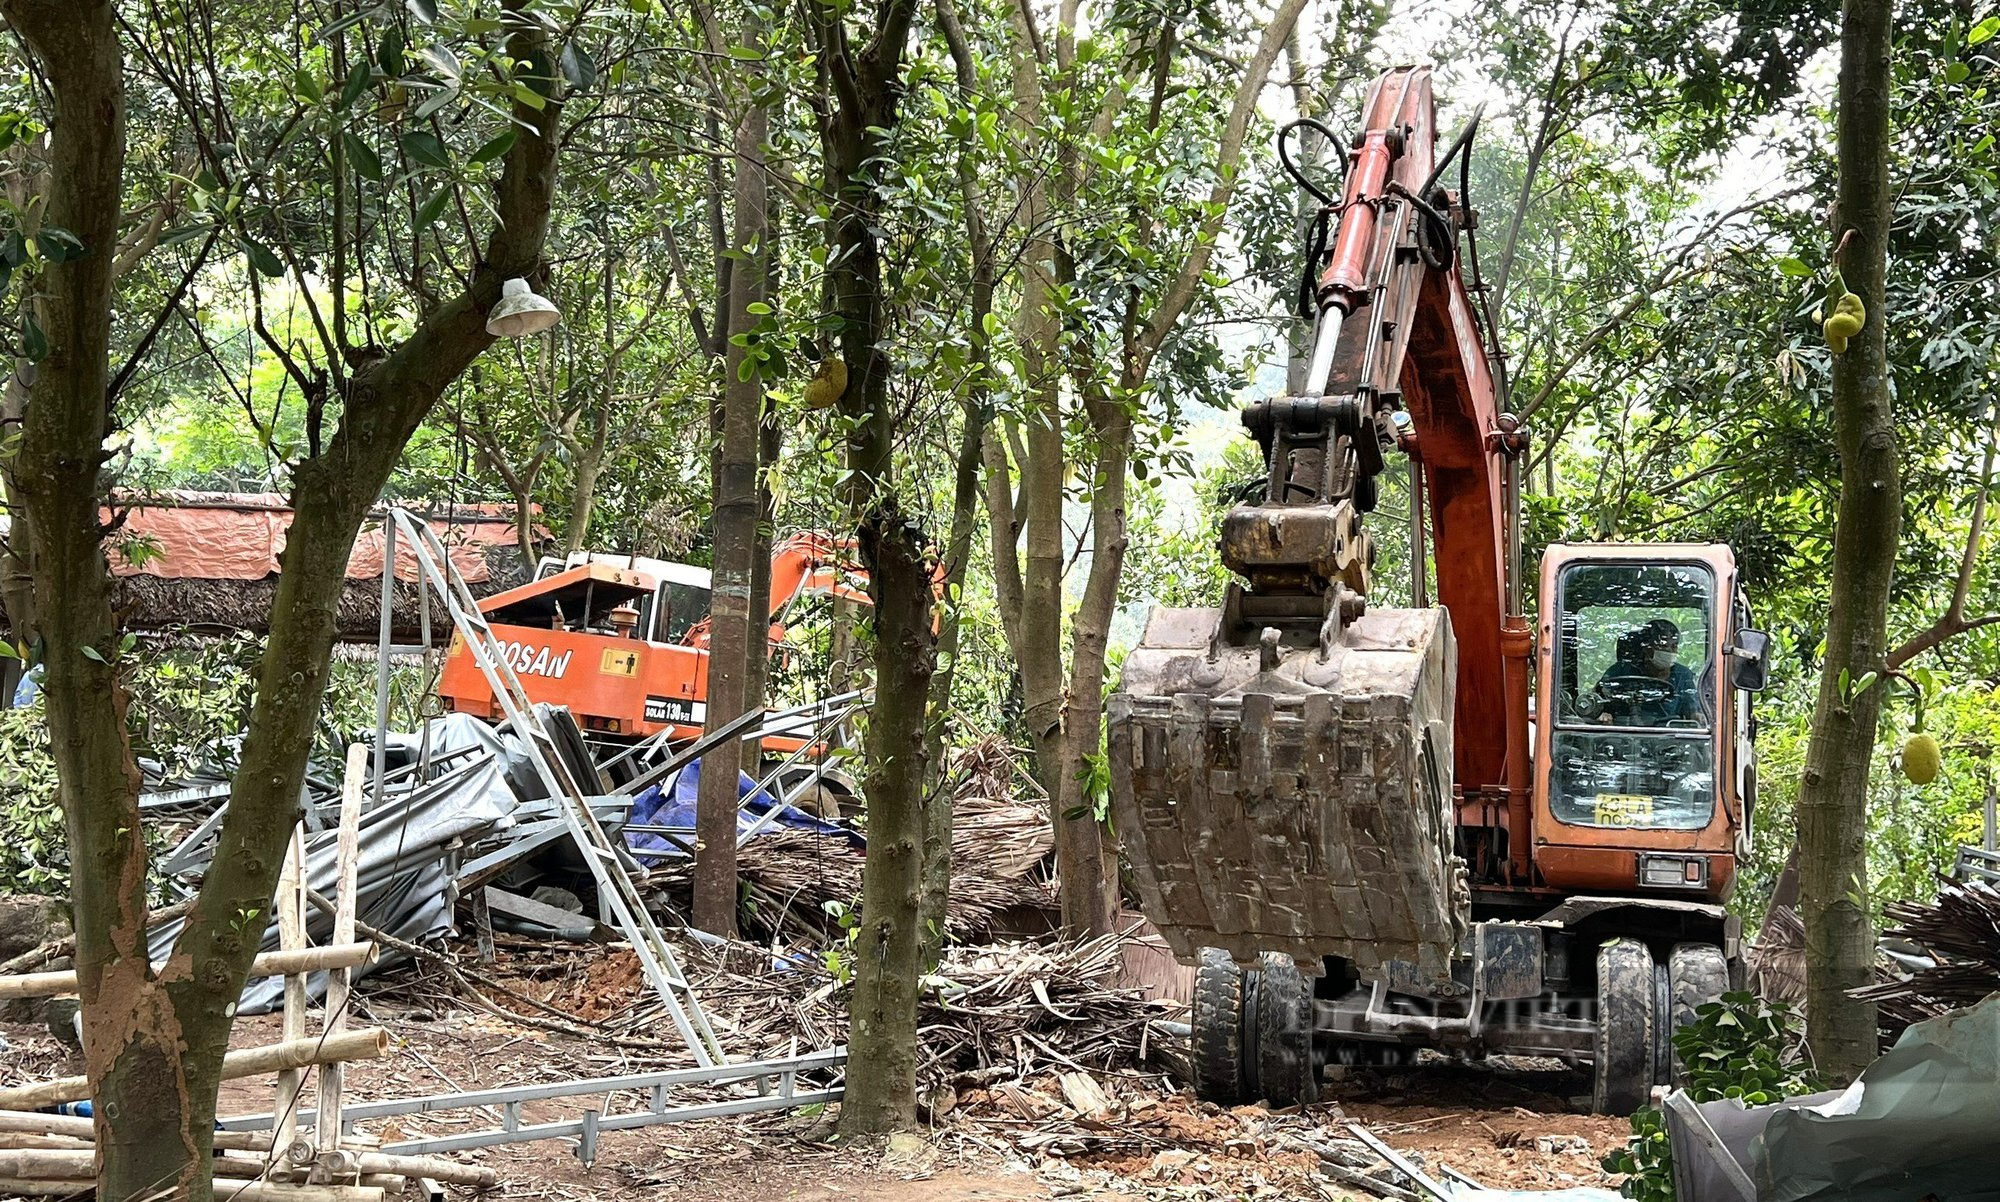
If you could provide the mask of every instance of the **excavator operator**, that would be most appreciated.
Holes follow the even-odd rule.
[[[1702,710],[1693,672],[1679,661],[1680,629],[1667,618],[1656,618],[1618,639],[1618,658],[1598,681],[1597,692],[1603,701],[1596,721],[1606,724],[1650,726],[1700,719]]]

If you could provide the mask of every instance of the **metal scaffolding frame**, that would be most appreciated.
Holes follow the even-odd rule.
[[[670,943],[644,906],[622,845],[611,840],[597,811],[612,809],[620,798],[593,795],[577,782],[435,531],[399,508],[390,510],[384,523],[385,593],[395,565],[398,535],[407,540],[425,589],[440,600],[492,691],[506,726],[516,733],[549,799],[523,808],[529,827],[515,843],[457,868],[459,877],[493,868],[523,850],[568,835],[587,862],[607,912],[629,940],[644,973],[698,1065],[691,1068],[381,1100],[343,1102],[333,1120],[344,1133],[360,1120],[498,1106],[503,1122],[493,1129],[389,1143],[384,1152],[418,1155],[549,1139],[573,1139],[586,1166],[595,1160],[599,1133],[838,1101],[844,1094],[845,1047],[766,1060],[730,1063]],[[756,739],[775,730],[842,720],[867,699],[859,690],[778,714],[749,713],[643,772],[641,782],[659,779],[726,738]],[[392,776],[385,769],[388,633],[386,599],[378,688],[376,791]],[[557,1121],[523,1122],[524,1103],[600,1096],[605,1100]],[[286,1116],[294,1126],[318,1122],[316,1109],[281,1116],[276,1112],[221,1118],[219,1130],[271,1130]],[[643,1090],[647,1102],[636,1110],[608,1114],[613,1094]],[[736,1094],[718,1099],[675,1102],[675,1094],[692,1088]],[[799,1080],[804,1073],[833,1074],[830,1084]],[[424,604],[425,646],[429,646],[428,603]],[[800,785],[816,780],[824,764]]]
[[[431,1095],[414,1098],[345,1103],[339,1119],[345,1128],[357,1120],[497,1106],[502,1109],[502,1126],[481,1131],[385,1144],[382,1152],[404,1155],[423,1155],[554,1138],[578,1139],[577,1153],[587,1166],[594,1161],[598,1132],[636,1129],[673,1122],[755,1113],[839,1100],[844,1092],[842,1085],[817,1086],[797,1079],[802,1072],[842,1070],[848,1057],[845,1046],[781,1059]],[[641,1110],[607,1115],[608,1106],[585,1108],[578,1117],[530,1124],[522,1123],[523,1103],[600,1095],[646,1090],[649,1103]],[[672,1092],[680,1086],[755,1086],[754,1095],[671,1106]],[[252,1131],[272,1129],[279,1115],[265,1113],[217,1120],[220,1130]],[[295,1116],[301,1126],[316,1122],[317,1112],[308,1110]]]

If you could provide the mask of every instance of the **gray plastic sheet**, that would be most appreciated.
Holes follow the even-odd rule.
[[[1752,1145],[1752,1172],[1761,1202],[1918,1202],[2000,1202],[2000,993],[1975,1006],[1912,1025],[1893,1048],[1866,1069],[1856,1083],[1833,1100],[1817,1106],[1783,1109],[1772,1115],[1759,1142]]]
[[[467,846],[511,825],[511,815],[523,800],[509,780],[511,767],[521,758],[508,736],[466,715],[451,715],[428,723],[432,757],[471,747],[472,754],[445,764],[433,779],[388,795],[380,805],[364,808],[359,829],[356,908],[358,920],[404,940],[416,943],[451,929],[455,896],[446,862],[447,850],[455,840]],[[337,891],[337,831],[332,828],[306,836],[307,882],[312,889],[333,900]],[[282,1005],[283,978],[250,979],[239,1002],[239,1014],[262,1014]],[[178,920],[155,929],[148,938],[154,961],[165,960],[184,923]],[[333,917],[308,905],[306,912],[308,936],[314,944],[330,941]],[[310,974],[307,992],[314,1000],[324,996],[327,973]],[[265,952],[280,947],[275,914],[259,946]],[[414,753],[419,736],[392,735],[391,739]],[[386,948],[377,968],[398,959]]]

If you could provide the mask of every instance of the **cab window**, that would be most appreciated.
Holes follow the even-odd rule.
[[[1704,566],[1652,564],[1576,564],[1563,573],[1558,590],[1561,602],[1558,669],[1562,723],[1649,728],[1707,728],[1712,720],[1711,690],[1705,684],[1712,670],[1713,577]]]
[[[1714,576],[1704,565],[1623,563],[1572,564],[1558,582],[1557,719],[1551,741],[1551,806],[1558,820],[1575,825],[1694,830],[1706,826],[1714,813],[1713,654],[1716,612]]]

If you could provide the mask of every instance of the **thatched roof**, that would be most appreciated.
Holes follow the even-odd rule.
[[[276,574],[257,580],[171,579],[140,575],[121,577],[114,582],[114,605],[132,609],[126,623],[129,629],[233,630],[266,633],[279,579]],[[345,580],[338,605],[337,628],[340,639],[373,642],[379,637],[381,582],[378,578]],[[487,548],[488,579],[468,586],[476,596],[491,595],[526,581],[533,573],[516,546]],[[395,583],[391,638],[409,644],[420,637],[419,585],[398,579]],[[450,637],[450,620],[440,602],[430,598],[432,637],[441,644]]]

